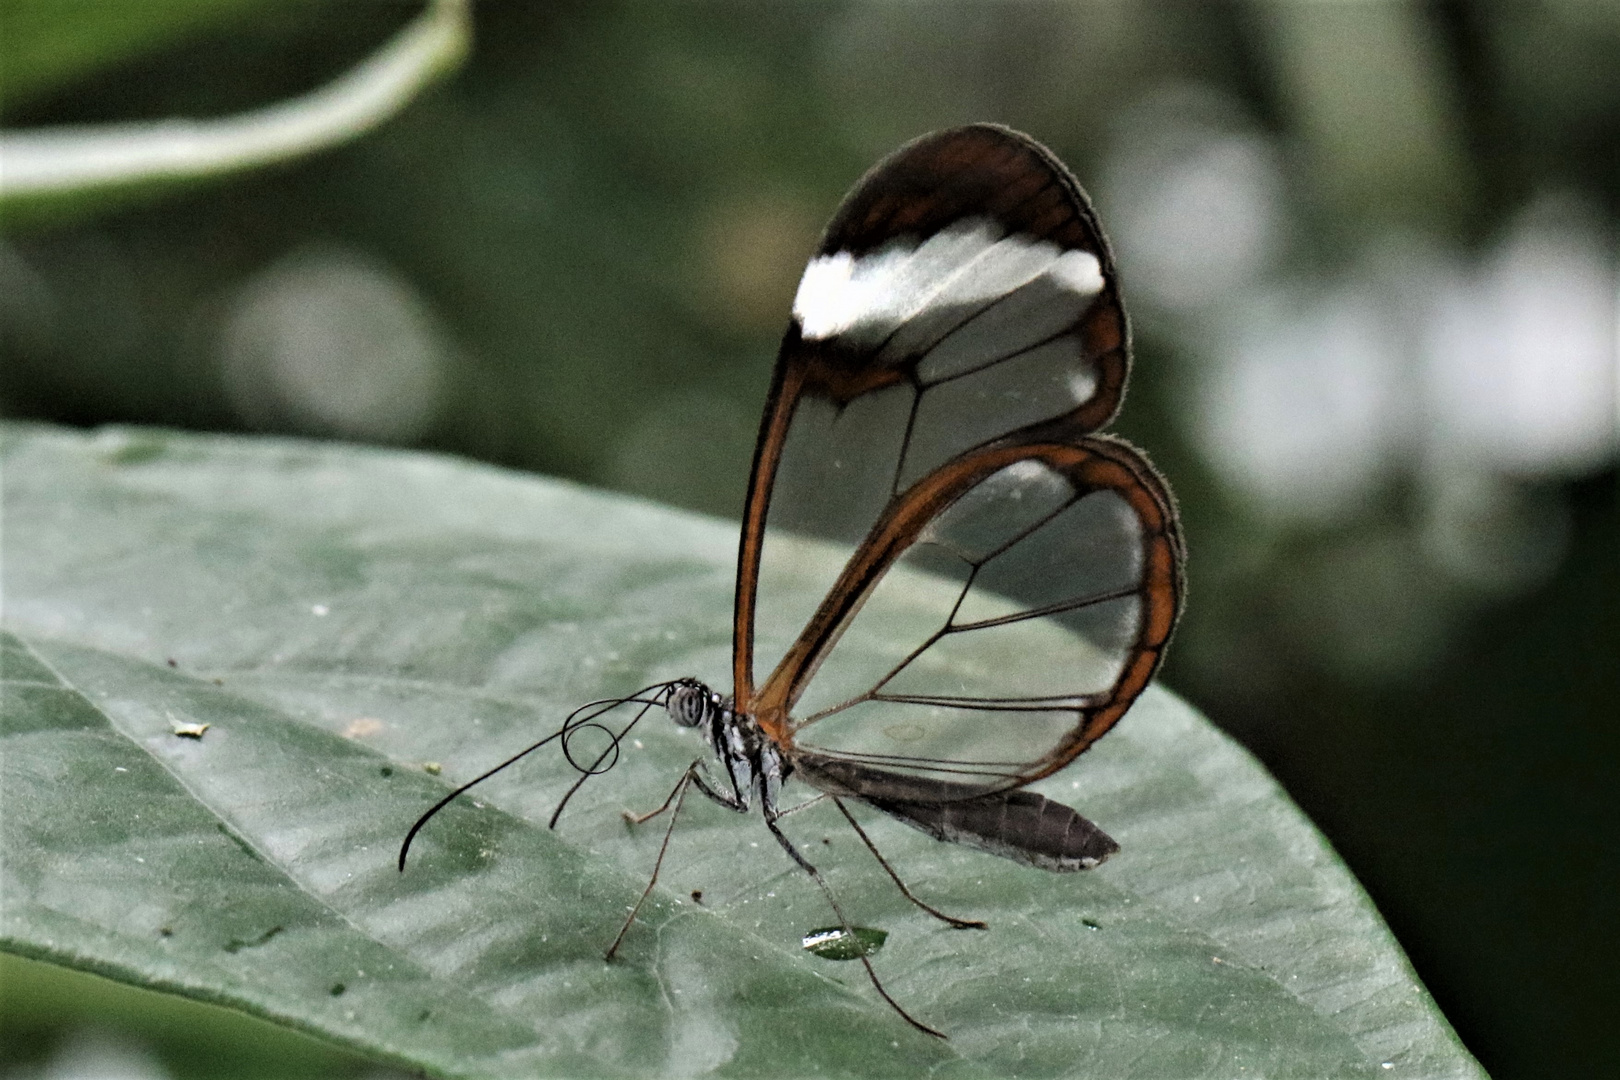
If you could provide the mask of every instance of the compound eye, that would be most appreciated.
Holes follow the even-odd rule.
[[[681,686],[673,692],[667,706],[667,711],[673,721],[682,727],[694,727],[700,723],[707,711],[707,695],[701,688],[694,686]]]

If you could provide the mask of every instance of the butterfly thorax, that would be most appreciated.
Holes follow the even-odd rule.
[[[752,717],[733,708],[730,701],[696,679],[684,679],[672,684],[665,709],[676,725],[697,728],[725,769],[729,790],[721,789],[715,793],[721,802],[740,812],[750,810],[756,785],[767,813],[775,813],[781,784],[788,770],[775,742],[767,737]]]

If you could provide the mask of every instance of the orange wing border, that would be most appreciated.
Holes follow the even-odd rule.
[[[1079,496],[1109,490],[1123,497],[1141,524],[1142,576],[1135,593],[1141,597],[1143,609],[1138,632],[1121,672],[1109,690],[1079,710],[1080,720],[1064,739],[1018,774],[1018,786],[1051,774],[1074,759],[1115,724],[1157,672],[1183,606],[1185,590],[1184,545],[1174,501],[1166,484],[1141,452],[1120,438],[1089,434],[1067,423],[1048,423],[963,455],[918,481],[879,518],[801,634],[749,704],[758,723],[779,744],[791,748],[795,728],[790,713],[821,664],[886,573],[937,516],[976,485],[1002,469],[1021,462],[1037,461],[1066,477]]]

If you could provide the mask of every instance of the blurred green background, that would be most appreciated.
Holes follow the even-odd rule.
[[[1151,450],[1181,496],[1191,554],[1191,604],[1164,678],[1259,755],[1350,862],[1470,1049],[1497,1078],[1620,1075],[1619,815],[1620,523],[1617,519],[1616,224],[1620,213],[1620,5],[1596,0],[1505,2],[620,3],[577,1],[481,4],[467,64],[369,136],[302,161],[207,183],[7,207],[0,244],[0,414],[80,425],[125,422],[374,441],[454,452],[736,518],[773,353],[802,264],[839,196],[868,165],[909,137],[949,124],[992,119],[1032,132],[1074,167],[1111,231],[1135,323],[1138,364],[1119,431]],[[413,2],[6,0],[0,8],[0,85],[6,129],[229,114],[306,93],[359,62],[421,11]],[[0,1064],[7,1076],[84,1076],[85,1061],[123,1061],[129,1076],[330,1075],[364,1072],[362,1064],[232,1017],[8,960]]]

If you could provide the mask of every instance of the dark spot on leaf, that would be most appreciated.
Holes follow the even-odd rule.
[[[867,927],[853,927],[853,936],[842,927],[827,927],[809,931],[802,939],[802,948],[822,958],[837,961],[855,960],[864,955],[874,954],[882,948],[888,935],[886,931]]]
[[[431,1017],[431,1010],[427,1009],[423,1009],[419,1014],[417,1018],[418,1022],[425,1022]]]
[[[223,679],[218,677],[212,679],[213,684],[217,686],[224,686]]]
[[[691,894],[690,894],[693,901],[700,904],[702,903],[703,893],[701,890],[692,890]]]
[[[164,927],[160,927],[158,932],[161,937],[167,938],[172,936],[173,932],[172,928],[166,926]]]
[[[266,931],[256,939],[246,940],[233,938],[225,946],[225,951],[234,954],[246,948],[253,948],[262,946],[284,931],[284,926],[276,925]]]
[[[391,777],[393,774],[393,769],[388,766],[382,766],[379,770],[380,775],[385,778]]]
[[[1083,925],[1092,930],[1097,930],[1101,928],[1099,923],[1089,918],[1083,918],[1082,921]]]
[[[821,840],[822,844],[830,846],[830,837],[823,837]]]
[[[330,996],[337,997],[345,993],[346,985],[340,982],[332,985],[329,990]]]
[[[171,657],[172,658],[168,658],[166,662],[169,667],[173,668],[177,668],[178,664],[176,659]]]

